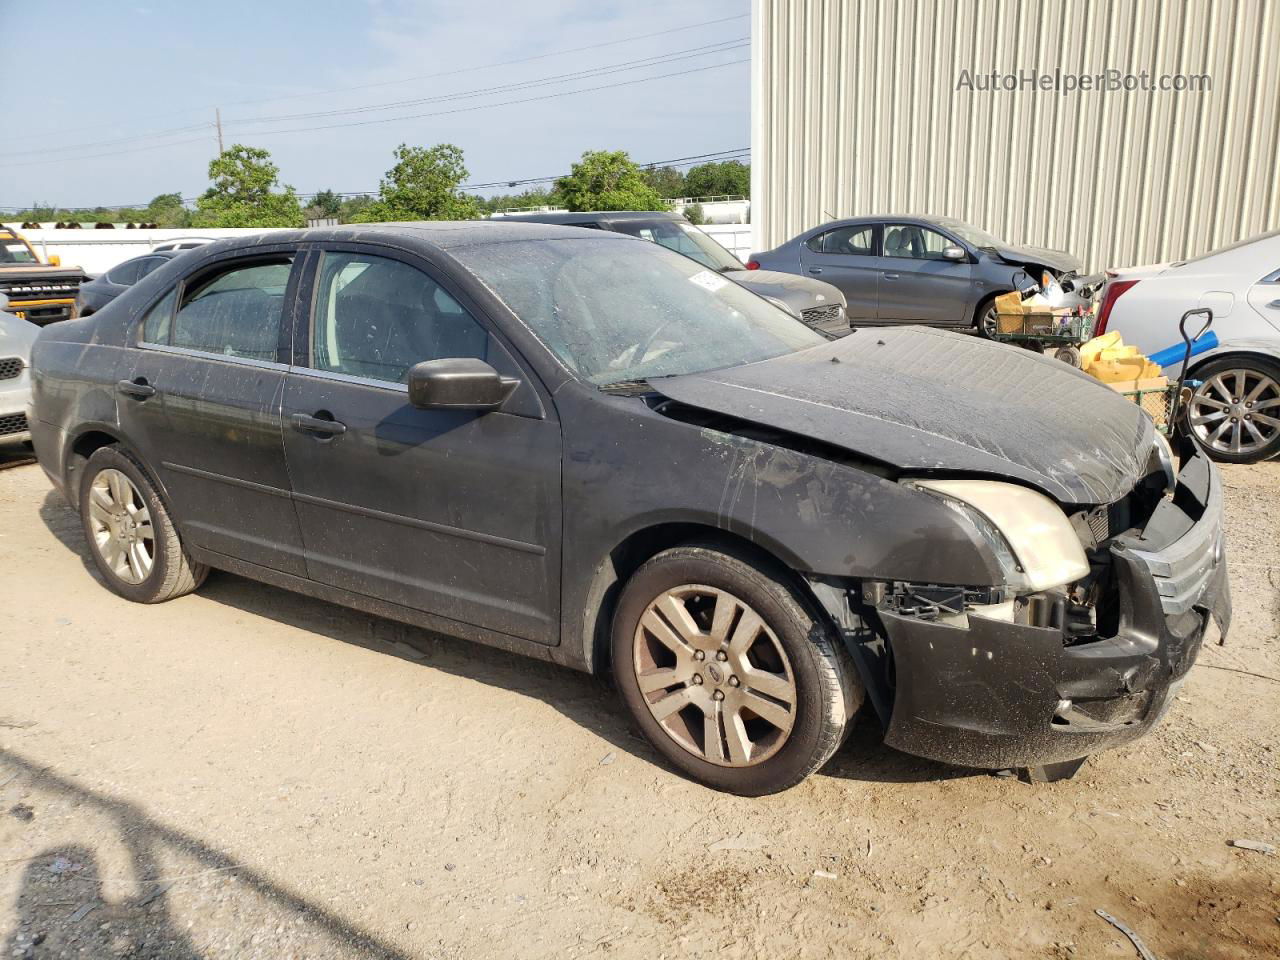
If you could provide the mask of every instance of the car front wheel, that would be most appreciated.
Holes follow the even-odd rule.
[[[841,744],[864,695],[846,650],[823,619],[811,612],[798,593],[753,559],[717,548],[692,544],[664,551],[645,563],[629,581],[620,598],[613,631],[613,669],[619,691],[646,738],[675,766],[710,787],[752,797],[790,788],[823,765]]]
[[[1251,463],[1268,459],[1280,453],[1280,368],[1258,358],[1227,358],[1212,361],[1196,371],[1195,377],[1202,382],[1194,389],[1188,408],[1188,425],[1195,439],[1214,460],[1235,463]]]
[[[83,528],[96,566],[109,588],[127,599],[142,603],[155,603],[179,597],[196,589],[204,581],[208,568],[189,559],[166,508],[146,474],[132,457],[116,447],[104,447],[92,453],[83,470],[79,502]]]

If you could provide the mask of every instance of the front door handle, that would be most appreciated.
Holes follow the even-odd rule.
[[[155,387],[147,383],[143,377],[135,380],[122,380],[117,382],[116,389],[118,393],[139,400],[144,400],[156,395],[157,391]]]
[[[821,267],[811,267],[807,269],[809,273],[815,275],[819,275],[823,272]]]
[[[1272,301],[1265,305],[1269,308],[1274,309],[1280,309],[1280,299]]]
[[[301,414],[294,414],[291,418],[291,423],[294,429],[304,432],[326,437],[336,437],[346,432],[346,424],[331,419]]]
[[[895,280],[899,278],[899,273],[894,273],[884,272],[883,277],[888,280]]]

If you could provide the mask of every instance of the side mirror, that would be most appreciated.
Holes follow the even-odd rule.
[[[409,370],[408,389],[410,403],[417,408],[490,411],[499,409],[516,389],[520,381],[503,377],[489,364],[476,358],[444,358],[418,363]]]
[[[952,244],[943,249],[942,254],[943,258],[954,261],[961,261],[967,259],[967,253],[962,247]]]

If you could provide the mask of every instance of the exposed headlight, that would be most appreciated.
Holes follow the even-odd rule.
[[[912,485],[936,497],[970,524],[991,549],[1002,567],[1008,585],[1017,590],[1036,591],[1073,582],[1088,574],[1090,568],[1079,539],[1062,509],[1045,495],[1018,485],[999,481],[971,480],[917,480]]]

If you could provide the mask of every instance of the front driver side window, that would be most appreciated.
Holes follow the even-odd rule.
[[[464,357],[488,360],[489,338],[485,329],[451,296],[425,273],[401,261],[367,254],[325,253],[321,264],[312,329],[311,366],[316,369],[389,382],[405,383],[409,369],[418,362],[436,359]]]
[[[942,250],[954,243],[946,237],[933,230],[910,224],[886,224],[885,229],[884,256],[928,260],[944,260]]]
[[[196,280],[185,288],[181,304],[172,319],[169,341],[173,346],[231,357],[271,361],[277,358],[281,319],[292,259],[283,257],[231,265]]]

